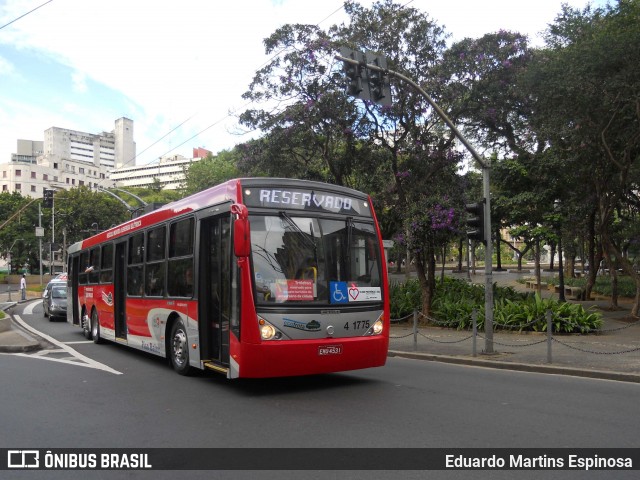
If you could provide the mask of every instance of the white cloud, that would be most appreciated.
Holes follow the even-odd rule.
[[[88,88],[86,82],[86,75],[82,72],[75,72],[72,74],[73,90],[79,93],[83,93],[87,92]]]
[[[0,57],[0,77],[8,77],[12,75],[15,75],[15,68],[13,64],[6,59],[1,56]]]

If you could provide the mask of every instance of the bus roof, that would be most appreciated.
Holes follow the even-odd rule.
[[[167,204],[147,214],[134,218],[95,235],[75,243],[69,247],[68,252],[73,253],[131,233],[184,214],[194,212],[212,206],[227,202],[242,202],[242,187],[266,186],[273,187],[309,188],[307,189],[319,188],[326,191],[344,194],[364,200],[368,199],[368,195],[351,188],[313,181],[283,178],[261,177],[241,178],[233,179],[176,201]]]

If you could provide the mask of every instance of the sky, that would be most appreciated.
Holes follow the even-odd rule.
[[[265,55],[263,40],[282,25],[294,23],[313,24],[325,29],[346,20],[341,0],[236,0],[229,2],[210,0],[182,0],[175,2],[160,0],[0,0],[0,163],[7,163],[16,152],[18,139],[43,141],[46,128],[57,127],[92,133],[114,130],[115,119],[126,117],[133,120],[137,154],[135,165],[148,164],[163,156],[176,154],[191,157],[193,147],[203,147],[215,153],[256,137],[257,132],[246,132],[237,122],[233,112],[243,112],[250,105],[241,96],[247,90],[255,72],[270,59]],[[529,35],[534,45],[543,45],[539,35],[560,11],[562,2],[581,9],[589,3],[602,6],[607,0],[397,0],[427,14],[449,33],[452,41],[505,29]],[[360,5],[371,6],[372,0],[360,0]]]

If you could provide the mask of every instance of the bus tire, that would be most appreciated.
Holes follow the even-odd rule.
[[[98,315],[97,311],[93,309],[91,317],[91,335],[95,344],[99,344],[103,342],[100,334],[100,327]]]
[[[172,325],[169,346],[169,355],[173,369],[180,375],[190,375],[192,370],[192,369],[189,363],[189,353],[187,332],[183,322],[181,319],[177,319]]]
[[[87,315],[85,311],[83,311],[82,316],[82,326],[83,334],[86,339],[90,340],[92,339],[91,330],[91,320],[89,316]]]

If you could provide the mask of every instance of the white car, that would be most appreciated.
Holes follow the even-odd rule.
[[[50,290],[50,286],[55,283],[62,283],[66,284],[68,278],[67,273],[60,273],[62,274],[58,274],[52,279],[50,281],[47,285],[43,291],[42,296],[43,299],[46,299]]]

